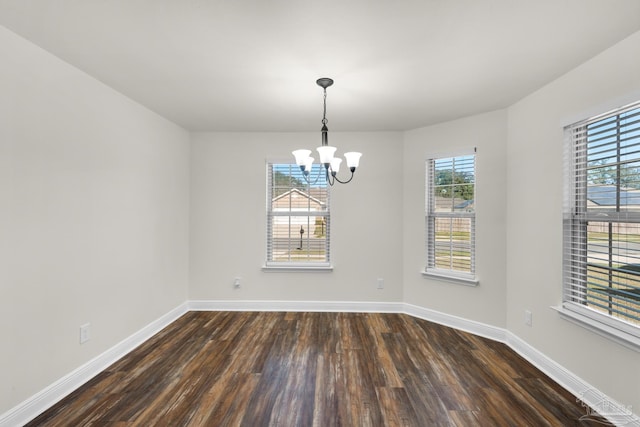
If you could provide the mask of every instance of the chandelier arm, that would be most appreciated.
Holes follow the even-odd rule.
[[[351,171],[351,175],[349,179],[345,181],[342,181],[335,176],[335,175],[333,176],[334,180],[335,180],[341,184],[345,184],[349,183],[353,179],[355,171]]]
[[[321,171],[322,167],[320,167],[314,180],[312,183],[308,177],[311,174],[305,174],[303,173],[302,175],[305,181],[308,185],[315,185],[318,181],[321,175]]]
[[[326,170],[326,180],[329,185],[332,186],[335,184],[335,177],[331,172],[330,174],[328,167]]]

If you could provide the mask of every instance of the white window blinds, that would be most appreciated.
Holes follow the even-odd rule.
[[[295,164],[283,163],[267,163],[267,251],[266,267],[285,267],[289,266],[302,267],[306,266],[321,267],[330,265],[330,206],[329,187],[319,165],[315,165],[310,175],[311,185],[306,182],[299,167]]]
[[[563,307],[636,337],[640,337],[640,104],[636,104],[608,114],[569,126],[565,129],[566,141],[565,159],[564,254]]]
[[[427,160],[426,175],[426,228],[427,264],[425,272],[439,275],[463,278],[470,280],[475,280],[475,153],[463,156],[435,158]]]

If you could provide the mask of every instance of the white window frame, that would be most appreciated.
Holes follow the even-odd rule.
[[[562,305],[554,308],[565,318],[626,347],[640,352],[640,325],[635,324],[591,307],[587,296],[590,286],[594,286],[593,271],[589,272],[589,257],[594,257],[597,249],[589,249],[594,243],[588,241],[588,223],[637,224],[640,228],[640,212],[620,208],[622,189],[619,179],[620,173],[611,186],[616,189],[610,190],[617,202],[613,208],[598,205],[598,209],[588,208],[589,189],[593,190],[594,184],[589,188],[587,176],[592,167],[588,163],[589,152],[596,153],[596,148],[589,148],[587,128],[591,125],[596,125],[612,119],[618,120],[616,134],[614,142],[606,142],[607,146],[598,150],[616,147],[620,154],[623,138],[628,138],[620,135],[620,129],[624,130],[619,121],[620,115],[640,108],[639,102],[565,127],[563,234],[563,270]],[[625,240],[611,237],[621,235],[612,233],[609,227],[608,260],[614,274],[619,267],[611,263],[616,250],[625,244]],[[631,157],[621,157],[619,153],[616,161],[611,163],[616,171],[616,165],[625,166],[631,162],[640,161],[640,152]],[[640,137],[632,137],[631,145],[640,144]],[[630,256],[640,256],[640,250],[634,250]],[[610,276],[609,286],[616,280],[615,276]],[[640,120],[640,116],[636,116],[632,121]],[[594,280],[603,281],[600,275]],[[640,124],[636,124],[636,129],[640,130]]]
[[[426,266],[422,274],[428,278],[434,278],[468,286],[476,286],[480,283],[475,270],[476,256],[475,252],[476,232],[475,226],[476,220],[475,205],[477,201],[477,186],[476,182],[477,170],[476,166],[477,160],[477,151],[474,147],[453,153],[435,154],[427,157],[426,163],[425,204],[425,228],[426,250]],[[435,162],[450,159],[458,161],[469,157],[473,158],[473,188],[474,198],[472,203],[473,207],[466,211],[436,212],[435,205],[436,201],[435,190]],[[470,221],[470,238],[469,242],[470,260],[470,271],[459,271],[453,268],[439,268],[435,266],[436,248],[436,235],[434,227],[436,218],[464,219]],[[454,251],[454,244],[449,244],[449,251]]]
[[[297,173],[299,168],[293,159],[268,159],[266,163],[266,249],[265,263],[262,269],[269,272],[279,271],[292,272],[300,271],[305,272],[314,271],[325,272],[332,271],[330,243],[331,216],[330,197],[330,186],[326,183],[326,206],[324,210],[312,210],[311,208],[299,210],[286,209],[281,211],[273,207],[274,196],[273,191],[273,165],[287,165],[293,173]],[[296,228],[300,219],[307,218],[305,230],[307,234],[302,237],[303,243],[308,243],[310,225],[314,223],[317,217],[324,217],[323,227],[325,235],[325,259],[316,261],[311,260],[301,261],[280,261],[274,260],[273,224],[275,220],[280,219],[287,221],[290,228]],[[312,186],[307,183],[306,188],[306,194],[311,195],[310,190]],[[316,180],[315,169],[309,179]],[[317,183],[322,181],[326,178],[321,174]],[[292,187],[289,191],[298,191]]]

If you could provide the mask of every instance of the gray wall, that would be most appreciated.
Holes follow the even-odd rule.
[[[506,203],[506,112],[502,110],[406,132],[404,140],[404,208],[403,212],[404,242],[403,268],[404,272],[404,301],[422,307],[504,328],[506,324],[506,309],[505,305],[506,283],[505,251],[506,243],[505,231]],[[477,148],[476,165],[476,273],[480,281],[477,288],[423,277],[421,273],[426,265],[425,236],[425,161],[430,156],[445,155],[473,147]]]
[[[549,307],[561,304],[562,268],[562,233],[563,127],[568,124],[640,100],[640,62],[637,54],[640,50],[640,33],[637,33],[510,107],[508,111],[507,188],[507,326],[509,330],[543,353],[600,390],[625,405],[632,405],[637,414],[640,407],[640,353],[623,347],[562,319]],[[523,321],[525,308],[533,312],[533,327],[526,327]]]
[[[266,228],[266,159],[293,161],[292,150],[306,147],[312,149],[320,145],[320,133],[197,133],[192,136],[191,183],[191,236],[190,299],[251,300],[402,302],[402,199],[402,134],[394,132],[356,133],[331,133],[331,143],[339,147],[339,153],[346,151],[360,151],[364,153],[353,181],[344,187],[336,184],[331,193],[331,255],[335,270],[330,273],[264,272]],[[240,289],[232,289],[235,275],[243,278]],[[385,289],[377,289],[377,278],[385,279]]]
[[[188,282],[188,187],[189,137],[186,131],[133,102],[80,71],[0,27],[0,206],[0,413],[4,412],[113,346],[185,301]],[[79,325],[91,322],[92,339],[83,345],[79,345]]]

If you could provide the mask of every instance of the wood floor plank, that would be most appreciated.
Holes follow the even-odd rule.
[[[420,424],[417,424],[417,417],[404,388],[388,387],[377,387],[376,391],[380,408],[385,426],[392,427],[420,427]]]
[[[595,421],[579,420],[587,412],[572,395],[503,344],[402,314],[265,312],[189,312],[29,423],[27,427],[108,426],[126,427],[141,426],[229,426],[302,427],[383,426],[396,427],[453,426],[592,426]]]
[[[391,332],[391,329],[385,321],[385,317],[374,315],[369,315],[366,319],[369,330],[373,332],[371,336],[372,344],[375,351],[375,359],[379,370],[383,378],[382,384],[386,387],[398,388],[402,386],[402,382],[396,368],[384,343],[383,334]]]
[[[485,425],[482,420],[478,417],[478,413],[474,411],[449,411],[449,415],[450,421],[451,426],[459,427],[472,426],[480,426]]]
[[[317,362],[316,386],[315,391],[313,421],[312,425],[315,427],[333,427],[350,425],[350,414],[347,402],[349,399],[347,392],[342,360],[344,353],[331,353],[327,354],[319,354]]]
[[[318,341],[315,335],[313,318],[300,316],[296,337],[296,341],[293,346],[291,356],[291,365],[288,370],[283,390],[275,404],[271,420],[272,425],[283,425],[310,426],[313,421],[313,407],[316,381],[315,376],[317,369],[317,347],[311,344]]]
[[[216,387],[212,388],[212,392],[207,394],[205,402],[194,415],[189,425],[198,426],[237,426],[241,424],[242,417],[244,416],[244,405],[253,393],[259,381],[260,374],[241,374],[233,373],[220,380],[218,384],[224,384],[225,388]]]
[[[445,425],[445,420],[449,418],[446,414],[446,409],[438,397],[434,392],[433,384],[430,383],[423,371],[415,364],[415,358],[412,358],[410,354],[411,349],[403,336],[397,333],[391,334],[384,334],[385,343],[397,368],[414,410],[418,419],[425,425],[430,425],[434,426]]]

